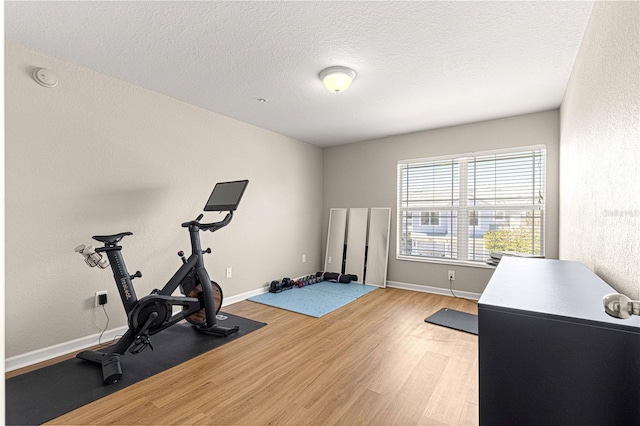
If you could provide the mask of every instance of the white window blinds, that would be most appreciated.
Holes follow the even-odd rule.
[[[544,146],[520,148],[516,150],[484,152],[451,157],[399,161],[398,166],[398,233],[397,256],[408,260],[431,259],[479,262],[484,262],[492,251],[510,251],[544,256],[544,205],[545,150]]]

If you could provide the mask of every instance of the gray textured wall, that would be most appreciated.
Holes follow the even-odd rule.
[[[546,255],[550,258],[558,258],[558,163],[559,119],[558,110],[408,134],[324,149],[324,180],[323,243],[326,239],[329,208],[335,207],[392,207],[388,280],[404,284],[448,288],[447,270],[456,270],[455,289],[475,293],[482,293],[494,269],[401,260],[396,260],[397,194],[397,160],[446,155],[530,145],[547,144],[547,190]]]
[[[111,299],[106,307],[111,318],[110,329],[127,323],[110,270],[90,269],[72,249],[79,244],[90,244],[92,235],[131,231],[134,235],[123,240],[123,251],[130,273],[141,269],[143,277],[134,281],[139,298],[164,285],[181,263],[175,252],[190,249],[188,233],[179,225],[200,214],[215,182],[249,178],[250,184],[231,224],[218,232],[202,234],[202,247],[211,247],[214,253],[204,258],[212,278],[222,286],[226,297],[261,288],[273,279],[301,275],[319,269],[321,256],[321,209],[316,207],[322,196],[322,149],[205,110],[7,42],[5,46],[6,147],[6,355],[11,356],[98,333],[104,325],[104,314],[93,306],[93,292],[107,289]],[[54,69],[61,82],[51,90],[40,86],[29,75],[33,66]],[[221,220],[217,213],[206,213],[205,221]],[[233,278],[225,279],[225,267],[233,267]],[[274,165],[289,164],[286,172]],[[307,262],[303,264],[300,255],[307,254]],[[313,206],[303,211],[296,206]]]
[[[640,2],[596,2],[568,84],[561,110],[560,258],[564,259],[579,260],[616,289],[634,299],[640,299],[640,170]]]

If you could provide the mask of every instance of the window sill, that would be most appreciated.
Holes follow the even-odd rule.
[[[429,258],[421,259],[413,257],[401,256],[396,255],[396,260],[422,263],[426,263],[446,265],[452,265],[470,267],[480,268],[487,269],[495,269],[497,266],[490,265],[483,262],[478,262],[455,260],[441,260]]]

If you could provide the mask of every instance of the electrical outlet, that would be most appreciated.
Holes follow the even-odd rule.
[[[448,270],[448,280],[452,281],[455,280],[455,271],[450,270],[449,272]]]
[[[232,278],[232,269],[231,267],[227,267],[226,270],[226,277],[227,279]]]
[[[302,263],[306,263],[306,254],[302,254]]]
[[[104,291],[97,291],[94,296],[94,306],[97,307],[103,305],[107,303],[107,292],[106,290]]]

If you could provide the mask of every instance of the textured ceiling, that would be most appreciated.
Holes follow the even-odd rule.
[[[24,46],[216,112],[322,147],[410,132],[552,109],[559,106],[594,2],[517,2],[353,2],[306,1],[302,2],[56,2],[5,2],[5,38]],[[324,89],[317,75],[323,68],[339,64],[353,68],[358,74],[350,89],[340,95]]]

